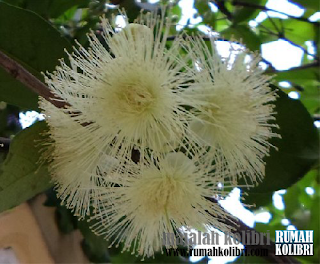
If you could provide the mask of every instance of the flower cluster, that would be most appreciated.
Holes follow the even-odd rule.
[[[141,17],[118,32],[106,19],[102,17],[102,38],[105,43],[101,43],[93,32],[88,35],[90,46],[88,50],[80,45],[69,56],[70,64],[64,62],[52,73],[47,73],[45,80],[52,92],[69,104],[64,108],[58,108],[41,98],[40,104],[49,126],[50,141],[45,155],[50,159],[51,173],[61,199],[80,218],[90,215],[93,223],[92,228],[98,235],[102,235],[116,245],[123,244],[123,249],[135,252],[142,256],[153,256],[156,251],[162,251],[161,238],[162,233],[176,233],[182,227],[205,228],[213,225],[224,232],[230,229],[223,221],[227,216],[218,205],[208,201],[207,197],[222,197],[226,195],[220,185],[236,186],[239,177],[245,177],[250,185],[265,175],[263,157],[268,154],[270,146],[268,139],[276,135],[272,131],[274,93],[269,89],[268,80],[258,65],[260,57],[245,50],[237,50],[235,57],[222,58],[217,51],[216,40],[212,37],[210,49],[199,36],[184,38],[178,36],[167,45],[171,24],[171,20],[150,13]]]
[[[206,44],[201,38],[191,39],[186,43],[188,51],[196,65],[192,70],[194,81],[187,91],[188,97],[194,101],[192,111],[196,117],[190,122],[190,129],[203,139],[205,145],[210,145],[210,150],[207,156],[209,160],[214,160],[218,161],[221,173],[233,174],[233,181],[237,182],[240,177],[244,177],[247,183],[257,183],[263,178],[265,165],[263,159],[272,145],[267,141],[272,137],[279,137],[276,133],[272,132],[272,128],[277,126],[274,121],[273,110],[274,106],[272,103],[275,99],[275,92],[270,90],[268,81],[271,77],[263,74],[263,70],[259,67],[260,57],[254,54],[250,54],[241,48],[230,47],[230,56],[224,59],[219,55],[215,39],[211,39],[211,50],[208,49]]]

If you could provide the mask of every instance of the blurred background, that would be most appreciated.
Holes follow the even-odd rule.
[[[181,30],[191,34],[197,32],[205,37],[214,34],[220,39],[218,47],[222,57],[230,56],[230,44],[260,52],[262,56],[261,67],[274,76],[273,83],[281,89],[294,103],[287,109],[289,113],[284,121],[292,129],[289,137],[294,145],[300,145],[302,149],[309,136],[302,126],[296,126],[304,118],[316,128],[320,128],[319,81],[319,24],[320,16],[318,0],[249,0],[235,1],[182,0],[178,1],[161,1],[172,6],[170,15],[174,16],[176,26],[172,28],[172,37]],[[155,10],[160,1],[127,0],[101,1],[75,0],[0,0],[0,49],[10,53],[27,67],[32,73],[41,78],[40,71],[53,70],[58,58],[62,57],[65,43],[67,48],[75,44],[75,38],[84,46],[88,45],[86,34],[92,28],[99,36],[99,17],[104,14],[108,18],[121,30],[126,24],[123,16],[119,15],[118,6],[125,9],[128,16],[132,22],[142,9]],[[293,230],[297,229],[314,230],[315,236],[315,253],[313,257],[298,257],[302,263],[319,263],[319,223],[320,195],[318,166],[310,163],[301,169],[289,168],[293,158],[287,157],[290,162],[284,159],[273,166],[283,166],[283,170],[274,174],[267,183],[250,192],[247,198],[243,195],[243,190],[235,188],[227,199],[221,202],[222,206],[249,226],[263,232],[269,231],[274,240],[274,230]],[[61,206],[52,189],[42,196],[41,204],[34,198],[30,204],[38,204],[36,208],[41,207],[43,202],[51,210],[49,215],[57,224],[59,232],[66,236],[80,230],[81,236],[79,250],[83,250],[86,261],[97,262],[128,263],[141,262],[129,253],[121,254],[119,249],[109,248],[107,242],[93,236],[85,225],[79,224],[69,211]],[[0,137],[10,139],[21,130],[31,126],[35,121],[43,119],[37,106],[37,96],[15,81],[10,79],[0,69]],[[157,255],[151,262],[158,263],[187,262],[216,263],[264,263],[265,259],[257,257],[247,257],[209,258],[193,257],[188,259],[183,257],[169,258],[164,255]],[[14,263],[19,262],[12,250],[2,248],[0,252],[0,263]],[[64,41],[55,41],[54,33],[35,26],[38,19],[49,24],[63,37]],[[294,109],[298,102],[303,105],[306,113],[302,114]],[[1,4],[8,4],[18,8],[7,13]],[[287,153],[296,151],[287,140]],[[29,22],[22,28],[18,26],[20,19]],[[0,162],[5,160],[7,152],[0,152]],[[42,47],[34,47],[30,38],[36,43],[43,43]],[[288,178],[284,176],[283,171],[292,175]],[[21,38],[25,39],[25,43],[21,43]],[[229,42],[234,38],[238,42]],[[280,183],[273,181],[277,177]],[[243,206],[243,202],[252,206]],[[30,19],[34,15],[38,18]]]

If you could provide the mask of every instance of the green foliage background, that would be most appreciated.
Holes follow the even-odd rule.
[[[194,2],[197,13],[204,21],[192,27],[186,24],[185,29],[188,34],[198,31],[197,26],[207,25],[227,39],[234,37],[243,41],[249,49],[261,51],[262,44],[281,39],[301,48],[304,52],[302,66],[278,72],[270,63],[266,73],[275,75],[274,84],[275,90],[278,82],[287,81],[291,83],[291,88],[278,91],[279,99],[276,104],[277,118],[282,139],[274,139],[272,143],[277,147],[266,160],[267,164],[265,180],[258,186],[245,191],[244,203],[256,205],[255,209],[268,211],[273,215],[269,224],[256,223],[255,228],[260,231],[269,230],[272,235],[275,230],[287,229],[280,221],[286,218],[299,229],[314,229],[315,244],[315,255],[311,257],[298,257],[302,263],[318,263],[320,247],[319,220],[320,195],[318,166],[319,146],[318,132],[312,123],[319,118],[319,22],[310,22],[307,18],[319,10],[319,3],[315,0],[296,0],[290,1],[306,9],[303,17],[283,19],[269,17],[255,28],[249,27],[249,21],[255,18],[261,11],[266,10],[266,0],[214,1],[218,8],[218,12],[212,12],[208,0],[199,0]],[[56,206],[58,224],[62,232],[68,233],[79,228],[84,236],[83,249],[92,262],[132,263],[141,261],[130,254],[121,254],[119,249],[108,249],[108,244],[102,239],[93,235],[85,222],[78,222],[67,209],[60,205],[52,190],[46,164],[39,162],[39,146],[35,143],[44,140],[42,133],[47,127],[42,121],[22,131],[17,119],[20,111],[38,110],[38,96],[0,68],[0,100],[7,104],[0,104],[0,137],[13,137],[9,153],[0,152],[0,211],[7,210],[31,198],[37,194],[49,189],[47,206]],[[84,46],[88,46],[86,34],[90,29],[99,30],[98,21],[102,14],[111,19],[113,14],[117,14],[117,10],[106,7],[107,1],[61,0],[0,0],[0,50],[20,63],[42,81],[41,71],[53,71],[59,59],[65,57],[64,49],[71,50],[76,38]],[[143,2],[139,4],[132,0],[110,1],[124,8],[132,21],[139,13],[141,8],[154,9],[154,5]],[[281,189],[288,190],[283,196],[285,204],[285,210],[279,210],[272,204],[272,196],[274,192]],[[158,254],[155,259],[150,261],[155,263],[174,262],[188,262],[182,258],[169,258]],[[178,21],[183,13],[175,0],[171,13]],[[311,40],[317,52],[309,60],[306,42]],[[242,257],[235,261],[241,263],[265,262],[262,258],[253,259]],[[292,91],[299,91],[301,100],[292,100],[286,94]],[[305,191],[305,187],[312,187],[316,192],[309,196]],[[177,32],[172,28],[172,37]]]

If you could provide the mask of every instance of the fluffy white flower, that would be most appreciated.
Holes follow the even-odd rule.
[[[119,245],[122,241],[124,245],[123,251],[130,250],[144,257],[153,256],[156,251],[162,251],[162,241],[163,233],[176,233],[180,227],[197,228],[207,228],[212,225],[223,231],[230,230],[222,221],[226,216],[220,206],[209,201],[205,197],[222,194],[218,187],[219,177],[208,177],[208,172],[199,164],[198,160],[190,159],[180,152],[168,154],[163,160],[158,161],[156,165],[152,164],[147,165],[132,173],[117,187],[100,189],[100,197],[101,201],[99,211],[93,218],[96,223],[92,227],[96,235],[102,235],[107,239],[112,241],[111,245]]]
[[[51,160],[50,165],[52,176],[57,185],[58,193],[65,204],[81,217],[89,214],[92,205],[95,209],[92,219],[97,222],[93,225],[94,231],[117,245],[124,242],[124,250],[131,250],[142,256],[153,256],[156,251],[162,250],[162,233],[173,233],[182,227],[206,228],[212,225],[223,231],[228,231],[228,227],[220,221],[227,216],[217,204],[213,204],[205,198],[224,194],[218,187],[219,183],[233,184],[224,179],[231,175],[248,175],[252,181],[263,176],[264,164],[262,160],[270,146],[267,140],[273,136],[269,122],[273,119],[273,107],[270,103],[276,98],[268,86],[268,79],[257,66],[259,59],[252,55],[250,63],[244,61],[246,51],[237,55],[234,64],[229,57],[222,61],[212,40],[212,53],[201,39],[189,40],[191,44],[184,44],[198,69],[189,69],[188,56],[181,58],[179,54],[183,40],[178,37],[167,47],[167,39],[170,29],[170,20],[160,19],[153,13],[139,18],[136,22],[117,32],[106,19],[102,19],[103,37],[105,43],[101,43],[93,32],[89,36],[90,46],[87,50],[81,46],[69,55],[70,67],[63,60],[55,72],[45,77],[50,90],[69,105],[64,108],[58,108],[42,100],[40,104],[50,128],[49,132],[51,140],[46,154]],[[132,153],[138,154],[133,160]]]
[[[169,151],[179,147],[194,153],[193,147],[196,140],[188,131],[189,114],[182,106],[187,104],[182,95],[184,87],[189,80],[187,75],[182,73],[187,63],[179,57],[180,39],[174,40],[170,48],[166,49],[167,39],[171,25],[170,19],[159,18],[155,13],[140,16],[136,22],[117,32],[106,19],[102,18],[102,43],[93,32],[89,36],[90,46],[87,50],[80,45],[73,54],[69,54],[70,66],[63,61],[56,71],[44,77],[51,91],[68,104],[67,108],[57,108],[42,100],[40,104],[50,128],[51,147],[47,155],[52,161],[50,165],[52,177],[56,183],[58,192],[64,203],[81,217],[88,214],[91,205],[97,201],[92,189],[100,185],[101,181],[106,182],[114,171],[123,171],[132,161],[132,152],[134,161],[142,161],[146,158],[159,157]]]
[[[73,210],[75,215],[81,218],[90,213],[90,206],[98,200],[94,198],[94,190],[97,186],[101,186],[101,180],[105,186],[105,181],[109,180],[114,171],[119,171],[118,163],[116,159],[106,154],[102,154],[97,150],[95,141],[97,136],[93,130],[91,133],[82,133],[81,125],[73,121],[71,117],[62,111],[57,109],[50,103],[42,99],[39,104],[41,108],[46,109],[42,112],[46,115],[46,120],[49,126],[49,139],[44,146],[43,159],[49,160],[50,172],[52,179],[56,185],[56,189],[61,200],[67,207]]]
[[[148,14],[140,17],[134,24],[129,24],[124,29],[117,33],[106,19],[102,19],[103,37],[107,49],[92,32],[89,37],[91,47],[87,50],[81,46],[69,55],[70,67],[62,61],[60,67],[52,74],[47,74],[46,81],[52,91],[71,106],[63,111],[79,124],[86,124],[74,128],[74,135],[95,133],[95,150],[99,153],[105,153],[108,148],[111,156],[116,157],[123,163],[130,158],[133,149],[137,149],[140,153],[141,160],[151,152],[156,156],[161,155],[167,151],[175,149],[189,141],[193,142],[192,135],[188,135],[187,122],[189,114],[183,107],[186,103],[181,95],[184,91],[183,87],[189,80],[187,75],[182,71],[186,66],[185,61],[179,57],[180,39],[174,39],[170,48],[166,48],[167,39],[171,25],[170,19],[161,19],[154,14]]]
[[[191,124],[191,129],[201,137],[211,148],[208,158],[210,163],[214,159],[221,173],[230,173],[235,181],[242,176],[249,179],[250,184],[260,180],[264,175],[265,164],[262,158],[269,153],[270,144],[267,140],[277,135],[271,131],[275,125],[271,122],[274,118],[273,102],[276,98],[275,93],[270,89],[269,84],[270,77],[263,74],[263,70],[259,67],[260,57],[243,49],[235,49],[231,48],[229,57],[223,59],[218,53],[215,38],[211,39],[210,49],[201,38],[190,38],[186,44],[187,50],[192,57],[195,68],[191,69],[191,73],[195,81],[188,90],[188,97],[193,99],[190,103],[194,103],[194,112],[197,116]]]

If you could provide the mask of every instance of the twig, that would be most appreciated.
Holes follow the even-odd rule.
[[[289,256],[281,256],[275,255],[275,243],[272,241],[270,241],[270,245],[268,245],[268,241],[267,237],[253,228],[249,227],[242,222],[241,220],[234,218],[231,220],[227,218],[221,218],[220,221],[229,226],[235,228],[233,229],[237,231],[234,233],[240,233],[240,234],[244,231],[245,234],[248,231],[258,235],[261,239],[262,237],[264,243],[260,243],[257,245],[245,245],[246,248],[250,250],[253,249],[267,249],[268,251],[268,255],[263,257],[268,260],[272,263],[293,263],[297,264],[300,263],[300,262],[293,258]],[[213,203],[218,204],[218,202],[215,198],[207,197],[206,198],[206,199]]]
[[[319,22],[313,22],[308,19],[309,18],[301,17],[297,17],[287,14],[283,12],[267,8],[267,7],[251,3],[239,1],[234,1],[233,0],[232,5],[237,6],[241,6],[256,9],[260,9],[260,10],[273,12],[287,16],[290,18],[305,22],[313,24],[319,26]]]
[[[7,138],[1,137],[0,138],[0,152],[7,152],[9,149],[10,144],[11,140]]]
[[[294,70],[301,70],[311,68],[316,68],[320,66],[320,62],[318,61],[313,62],[308,64],[300,65],[302,66],[293,67],[287,70],[282,71],[278,71],[274,69],[267,70],[266,72],[269,73],[277,73],[286,72]]]
[[[261,62],[262,62],[268,65],[269,67],[269,69],[275,70],[275,68],[272,63],[264,58],[261,57]]]
[[[277,32],[274,32],[261,24],[260,25],[263,29],[267,31],[268,32],[261,31],[261,32],[275,36],[278,38],[288,42],[289,43],[294,46],[299,48],[300,49],[306,54],[313,57],[314,59],[319,60],[319,57],[314,54],[311,54],[308,50],[292,41],[285,36],[285,28],[283,27],[282,20],[280,20],[281,25],[281,29],[278,28],[278,27],[272,18],[268,15],[268,18],[272,24],[276,31]]]
[[[282,26],[281,30],[280,30],[275,22],[272,17],[268,16],[270,15],[268,13],[267,16],[269,20],[275,29],[278,35],[278,37],[281,37],[284,32],[283,28],[283,24],[280,25]],[[281,19],[280,21],[282,21]]]
[[[211,2],[214,2],[222,13],[231,21],[233,19],[233,15],[232,14],[225,6],[224,0],[214,0]]]
[[[59,108],[62,108],[68,105],[68,103],[63,101],[63,100],[52,93],[48,87],[37,78],[28,71],[21,65],[12,59],[1,51],[0,52],[0,66],[8,73],[13,77],[28,87],[32,91],[40,96],[41,96],[54,105]]]
[[[297,44],[285,37],[282,37],[282,39],[286,41],[292,45],[299,48],[306,54],[318,60],[320,58],[314,54],[309,53],[304,47]]]

